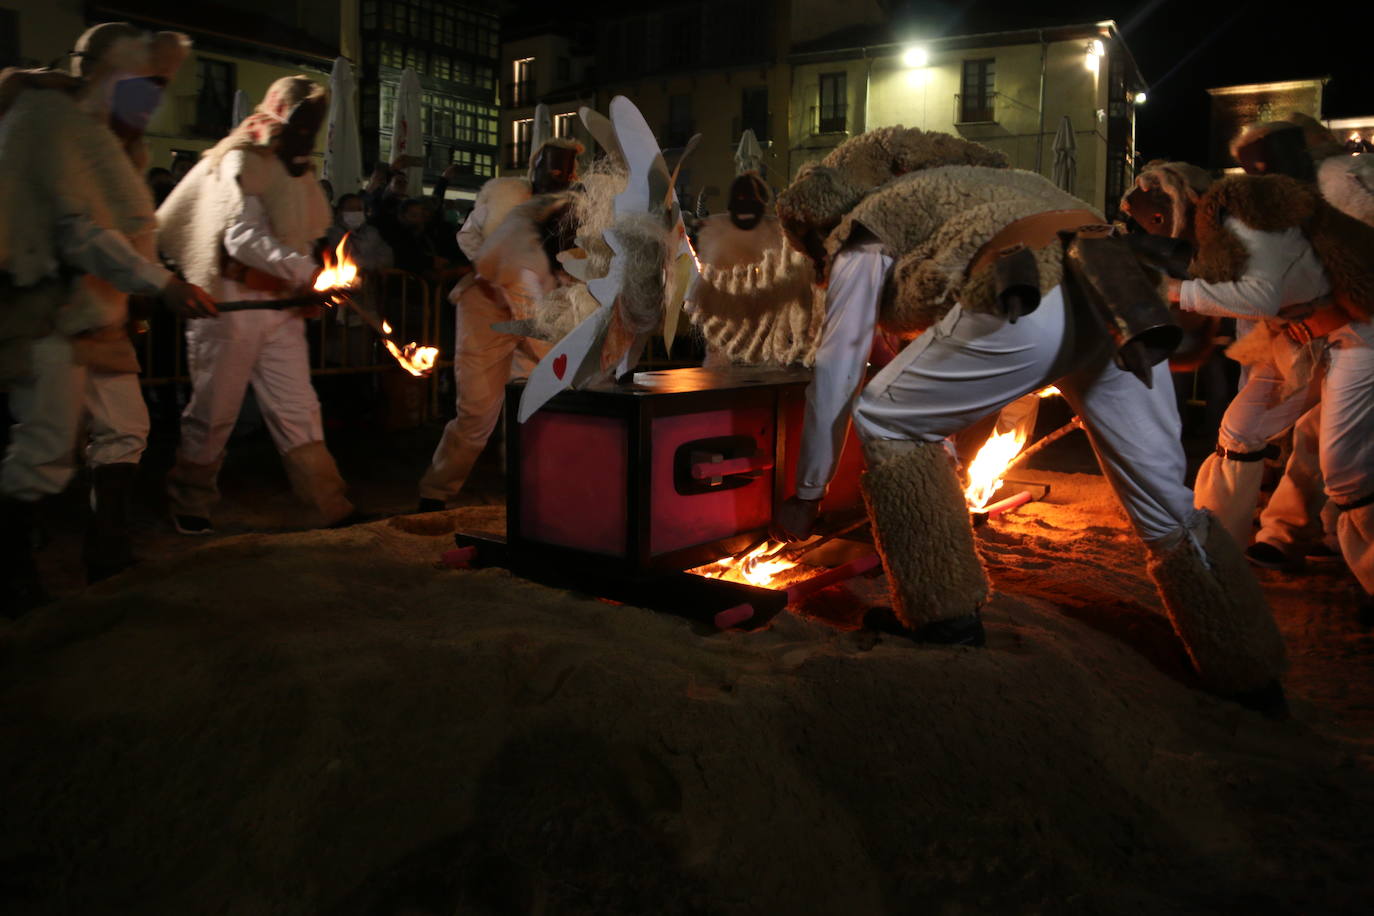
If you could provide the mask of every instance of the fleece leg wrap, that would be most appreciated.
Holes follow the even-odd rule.
[[[1243,460],[1216,453],[1208,457],[1199,470],[1195,484],[1195,506],[1208,510],[1230,534],[1235,543],[1244,545],[1249,543],[1253,534],[1253,524],[1263,478],[1265,452],[1251,452]]]
[[[1203,513],[1202,520],[1193,530],[1206,555],[1199,553],[1192,537],[1182,537],[1170,546],[1152,553],[1148,569],[1158,587],[1175,630],[1187,648],[1194,665],[1208,688],[1221,695],[1239,695],[1257,690],[1276,680],[1284,669],[1285,648],[1270,607],[1233,537],[1209,513]]]
[[[194,464],[187,461],[179,453],[176,462],[167,478],[167,490],[173,515],[183,515],[209,519],[212,510],[219,500],[217,481],[223,459],[207,464]]]
[[[314,523],[320,526],[329,526],[349,516],[355,508],[345,496],[346,486],[329,451],[323,441],[315,441],[292,449],[283,455],[283,461],[293,490],[300,499],[314,510]]]
[[[989,591],[988,579],[975,550],[969,514],[952,461],[942,444],[877,439],[864,445],[868,468],[861,481],[876,543],[891,585],[894,613],[912,630],[933,622],[970,615],[985,601]]]

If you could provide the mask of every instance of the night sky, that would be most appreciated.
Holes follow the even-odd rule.
[[[1202,162],[1207,156],[1208,103],[1207,88],[1238,83],[1331,76],[1325,92],[1325,116],[1336,118],[1374,114],[1374,81],[1370,75],[1374,46],[1374,32],[1364,19],[1365,5],[1321,0],[1291,3],[1201,2],[1197,0],[1061,0],[1049,3],[973,0],[964,3],[898,0],[892,4],[896,28],[911,35],[964,34],[1025,27],[1116,19],[1150,89],[1147,101],[1138,114],[1138,144],[1144,159],[1173,158]],[[1292,11],[1286,16],[1260,14],[1275,7]]]

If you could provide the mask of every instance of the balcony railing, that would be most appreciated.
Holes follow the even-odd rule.
[[[996,109],[999,105],[999,94],[995,91],[980,95],[962,94],[954,94],[954,122],[959,124],[994,123],[998,121]]]
[[[843,134],[848,132],[847,105],[842,103],[835,105],[813,106],[810,109],[810,119],[811,131],[812,135],[831,134]]]

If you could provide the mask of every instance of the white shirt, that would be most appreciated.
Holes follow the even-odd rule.
[[[1299,228],[1293,227],[1277,232],[1266,232],[1254,229],[1234,217],[1226,217],[1225,227],[1241,241],[1250,256],[1242,277],[1232,282],[1211,283],[1203,280],[1182,281],[1180,292],[1180,308],[1197,313],[1254,320],[1278,319],[1281,308],[1308,302],[1329,294],[1332,289],[1328,276],[1310,243]],[[1374,322],[1352,322],[1347,328],[1366,342],[1374,342]],[[1347,333],[1345,328],[1336,334]]]
[[[58,248],[63,262],[109,283],[121,292],[136,295],[157,295],[171,278],[170,272],[139,254],[125,237],[116,232],[102,228],[85,215],[68,214],[59,218],[56,226]]]
[[[275,237],[261,200],[255,195],[244,195],[242,207],[225,232],[223,243],[228,255],[243,264],[288,281],[298,286],[309,286],[313,279],[317,268],[314,258],[298,253]]]
[[[880,297],[892,260],[875,239],[850,245],[837,254],[831,269],[821,341],[816,354],[812,380],[809,384],[797,471],[797,495],[805,500],[822,498],[835,472],[851,420],[851,410],[863,387],[876,327]]]

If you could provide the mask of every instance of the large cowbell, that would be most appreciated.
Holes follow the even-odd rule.
[[[1144,267],[1124,239],[1110,227],[1094,228],[1087,230],[1062,234],[1065,245],[1065,279],[1077,299],[1086,302],[1112,339],[1115,349],[1114,360],[1119,367],[1135,375],[1148,387],[1152,387],[1154,367],[1168,358],[1183,340],[1183,330],[1175,321],[1156,280]]]

